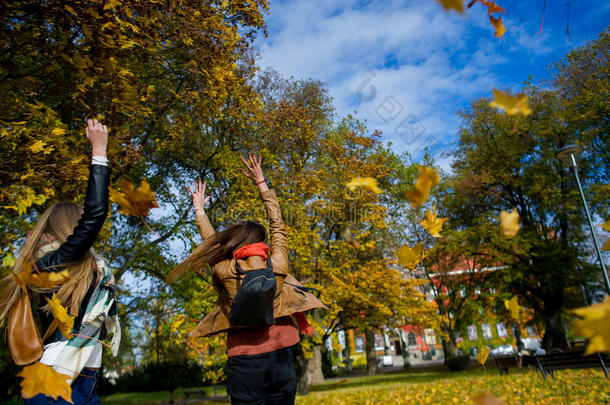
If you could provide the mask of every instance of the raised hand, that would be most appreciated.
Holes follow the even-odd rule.
[[[92,155],[97,156],[106,157],[106,153],[108,141],[108,131],[106,125],[103,125],[96,120],[88,119],[87,126],[85,130],[87,138],[92,146]]]
[[[240,168],[240,170],[245,176],[249,178],[255,183],[257,183],[265,180],[264,177],[261,165],[262,159],[262,154],[257,159],[256,154],[248,153],[248,158],[247,160],[242,157],[240,158],[246,167],[246,169]]]
[[[192,196],[193,201],[193,205],[197,214],[200,210],[203,211],[204,205],[208,202],[211,197],[205,195],[205,191],[207,186],[207,182],[203,182],[203,185],[200,178],[195,184],[195,191],[192,190],[190,186],[187,186]]]

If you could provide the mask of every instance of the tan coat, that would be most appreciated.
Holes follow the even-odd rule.
[[[270,222],[270,256],[277,283],[277,291],[281,291],[274,303],[274,318],[285,316],[315,308],[327,308],[317,297],[309,292],[298,289],[294,285],[303,286],[300,282],[288,273],[288,247],[285,226],[282,219],[280,207],[274,190],[268,190],[261,194]],[[217,306],[203,318],[192,333],[192,337],[203,337],[215,335],[225,332],[231,327],[228,318],[230,307],[228,299],[224,296],[223,287],[231,298],[235,296],[243,276],[235,272],[235,259],[220,262],[213,266],[213,283],[219,297]],[[252,256],[244,260],[239,260],[240,267],[245,271],[267,267],[266,261],[259,256]],[[202,210],[201,214],[197,215],[197,222],[203,239],[213,236],[215,232],[209,220]]]

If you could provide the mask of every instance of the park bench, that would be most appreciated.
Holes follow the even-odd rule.
[[[577,351],[573,351],[561,353],[556,353],[540,355],[535,355],[535,357],[538,369],[542,372],[544,380],[549,373],[554,378],[554,371],[562,369],[591,368],[601,367],[607,379],[608,377],[608,367],[610,364],[610,359],[608,355],[598,353],[588,356],[583,356],[584,350],[579,350]]]
[[[492,357],[498,367],[500,374],[508,374],[509,368],[517,368],[526,367],[532,365],[536,365],[534,358],[532,356],[526,355],[510,354],[512,355],[505,355]]]
[[[186,401],[189,397],[190,396],[206,396],[206,390],[203,388],[199,388],[195,389],[189,389],[184,391],[185,399]]]

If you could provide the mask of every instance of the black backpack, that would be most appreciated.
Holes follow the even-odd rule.
[[[242,270],[236,260],[235,265],[237,273],[244,275],[241,285],[232,301],[229,315],[229,319],[231,326],[259,327],[275,325],[274,308],[274,299],[276,295],[277,284],[270,257],[267,262],[267,268],[245,271]]]

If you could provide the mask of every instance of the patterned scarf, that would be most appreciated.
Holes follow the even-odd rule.
[[[108,334],[113,334],[110,345],[113,356],[117,356],[121,338],[121,330],[119,322],[117,306],[115,298],[115,280],[104,259],[94,253],[97,269],[99,273],[97,282],[89,300],[79,330],[72,330],[73,337],[65,342],[53,367],[58,372],[71,375],[73,379],[80,373],[93,353],[96,345],[100,338],[103,325],[105,325]],[[59,248],[59,243],[53,242],[40,248],[37,252],[36,256],[40,257],[49,252]]]

